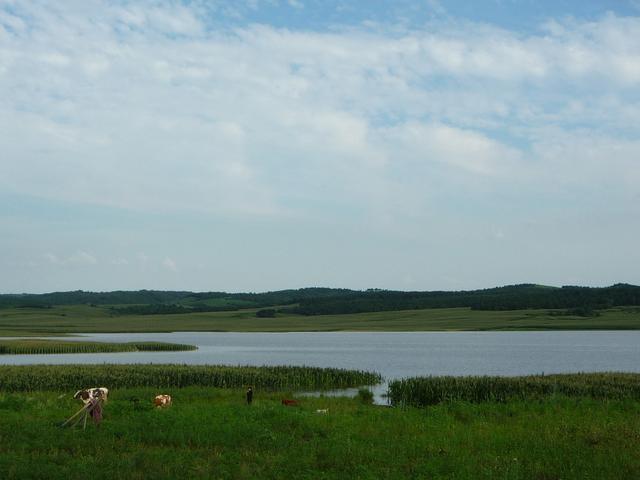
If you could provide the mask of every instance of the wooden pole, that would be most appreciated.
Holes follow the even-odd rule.
[[[91,402],[86,403],[81,409],[74,414],[60,426],[63,427],[70,423],[74,418],[79,417],[71,424],[71,428],[75,427],[79,423],[83,420],[83,430],[86,429],[87,420],[89,415],[93,410],[96,406]],[[98,398],[98,402],[100,403],[103,401]],[[78,416],[82,414],[83,412],[85,416]]]
[[[86,411],[88,405],[89,404],[85,405],[78,411],[73,415],[66,420],[61,426],[65,426],[67,424],[72,420],[79,415],[84,411]]]

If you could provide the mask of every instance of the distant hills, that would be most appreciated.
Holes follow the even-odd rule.
[[[461,291],[399,291],[372,289],[364,291],[328,288],[307,288],[258,293],[201,292],[148,290],[101,292],[74,291],[39,294],[0,294],[0,308],[49,308],[53,306],[85,304],[110,307],[114,314],[169,314],[236,310],[250,308],[275,308],[277,312],[307,315],[341,314],[416,309],[466,307],[478,310],[556,309],[559,315],[568,309],[570,314],[587,315],[597,314],[597,310],[618,306],[640,306],[640,287],[628,284],[618,284],[602,288],[574,286],[552,287],[533,284],[520,284],[479,290]]]

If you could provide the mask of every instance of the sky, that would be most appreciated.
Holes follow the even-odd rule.
[[[521,283],[604,286],[620,282],[640,284],[640,0],[477,0],[378,0],[58,1],[0,0],[0,293],[121,290],[264,291],[315,286],[409,290],[462,290]]]

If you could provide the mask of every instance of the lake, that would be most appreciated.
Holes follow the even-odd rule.
[[[80,340],[114,342],[137,341],[158,341],[193,344],[199,347],[198,351],[91,354],[38,355],[0,355],[0,364],[131,363],[164,363],[254,365],[301,365],[378,371],[388,380],[417,375],[515,375],[605,371],[640,372],[640,331],[545,331],[541,332],[317,332],[291,333],[235,333],[201,332],[104,334],[88,334],[73,338]],[[379,401],[386,387],[382,384],[375,389]]]

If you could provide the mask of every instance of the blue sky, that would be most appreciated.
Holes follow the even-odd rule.
[[[311,286],[416,290],[481,288],[516,283],[606,285],[618,282],[639,283],[640,187],[640,1],[598,1],[316,1],[75,1],[61,2],[0,0],[0,293],[71,290],[158,289],[260,291]]]
[[[537,0],[482,0],[476,1],[460,0],[438,1],[394,0],[346,1],[342,0],[272,1],[258,1],[252,2],[200,2],[211,14],[210,22],[218,27],[232,25],[239,26],[255,23],[267,24],[280,28],[321,30],[372,23],[390,26],[404,25],[419,28],[432,21],[468,22],[485,23],[522,32],[538,31],[541,24],[551,19],[575,18],[581,20],[598,20],[605,14],[610,12],[623,16],[638,15],[638,1],[628,0],[592,0],[588,1],[572,0],[541,1]]]

